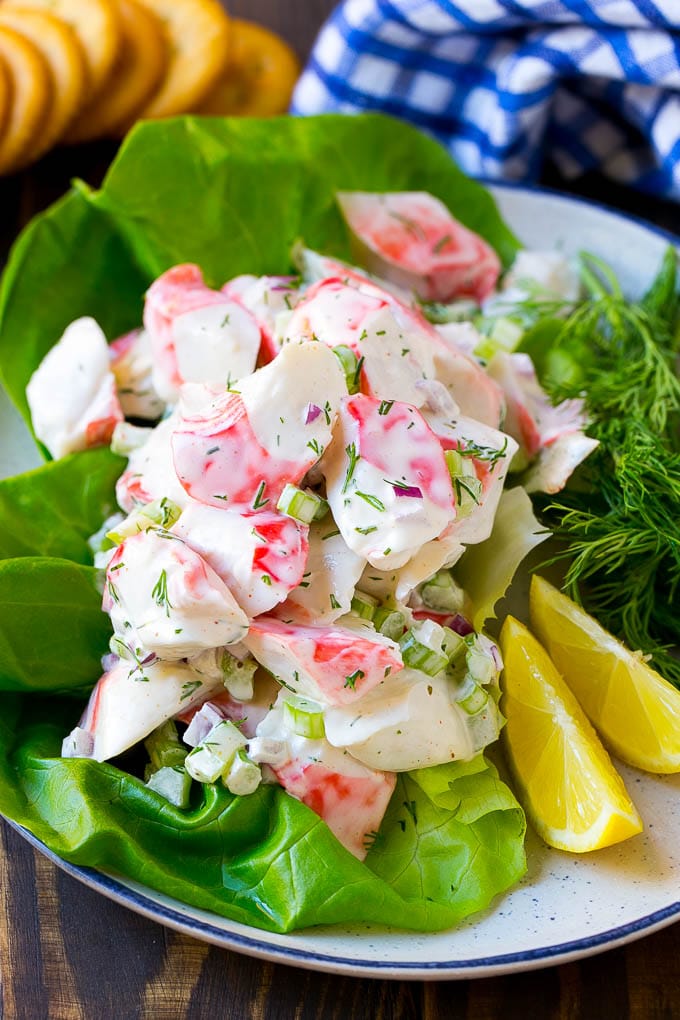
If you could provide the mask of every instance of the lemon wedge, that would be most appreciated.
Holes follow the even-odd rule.
[[[620,759],[647,771],[657,773],[675,773],[680,771],[680,692],[643,661],[639,653],[631,652],[570,599],[540,577],[533,575],[530,593],[531,626],[605,743]]]
[[[502,710],[507,718],[504,740],[510,766],[516,780],[518,795],[534,828],[548,844],[559,849],[580,853],[605,847],[628,838],[642,831],[642,821],[607,753],[574,696],[560,676],[545,650],[525,627],[511,616],[503,624],[500,640],[504,662]]]

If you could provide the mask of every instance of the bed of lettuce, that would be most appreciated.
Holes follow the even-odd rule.
[[[114,507],[113,485],[124,463],[105,449],[78,454],[0,483],[0,813],[30,830],[57,854],[71,862],[125,875],[182,901],[244,923],[278,932],[331,923],[374,923],[427,931],[444,929],[483,907],[524,873],[524,816],[511,792],[484,757],[402,775],[380,831],[363,865],[346,851],[312,810],[270,785],[243,799],[216,787],[200,788],[190,811],[175,809],[132,775],[113,765],[58,757],[63,735],[74,726],[107,647],[109,630],[86,540]],[[507,263],[518,245],[484,189],[461,174],[443,149],[408,126],[378,115],[262,121],[184,118],[138,127],[126,141],[99,192],[77,182],[69,194],[30,224],[15,245],[4,274],[0,299],[0,376],[11,397],[28,422],[24,388],[33,370],[70,321],[83,314],[95,316],[111,339],[140,322],[144,290],[158,274],[176,262],[197,261],[213,286],[241,272],[280,273],[289,270],[291,245],[298,238],[323,251],[347,257],[347,237],[333,197],[337,190],[427,190],[443,199],[458,218],[485,237]]]

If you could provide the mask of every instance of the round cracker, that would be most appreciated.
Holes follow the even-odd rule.
[[[68,134],[67,142],[78,142],[104,137],[120,135],[135,116],[137,112],[151,97],[163,78],[168,59],[168,48],[163,27],[160,21],[150,10],[133,0],[117,0],[121,27],[121,47],[109,79],[94,100],[81,112]]]
[[[32,43],[39,51],[49,67],[54,85],[53,103],[49,119],[45,124],[36,145],[29,154],[33,160],[48,150],[59,140],[81,104],[86,88],[86,68],[84,55],[76,36],[72,29],[53,15],[43,11],[2,4],[0,8],[0,26],[6,26],[18,32]]]
[[[120,43],[120,29],[118,13],[113,0],[20,0],[21,7],[45,11],[60,19],[72,28],[78,38],[84,54],[88,76],[88,87],[93,93],[101,87],[112,69]]]
[[[5,63],[0,57],[0,139],[4,130],[7,116],[9,111],[10,99],[10,90],[8,74]]]
[[[7,173],[17,169],[31,159],[30,154],[37,144],[52,107],[52,84],[48,66],[38,49],[25,37],[9,27],[0,26],[0,57],[3,61],[8,75],[11,101],[4,131],[0,136],[0,173]]]
[[[155,118],[171,116],[194,110],[210,92],[221,73],[227,58],[230,29],[229,19],[218,0],[141,0],[164,24],[170,48],[170,59],[166,73],[158,91],[138,115],[143,118]]]
[[[259,24],[239,19],[232,19],[229,57],[223,72],[214,88],[200,106],[198,112],[213,115],[268,116],[284,113],[288,108],[293,89],[300,72],[300,65],[297,57],[289,45],[277,35]]]

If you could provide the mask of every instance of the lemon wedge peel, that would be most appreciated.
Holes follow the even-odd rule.
[[[605,630],[578,605],[542,578],[534,574],[530,591],[530,615],[532,628],[608,748],[623,761],[648,772],[666,774],[680,772],[680,692],[647,664],[640,653],[631,651]]]
[[[512,617],[507,617],[501,632],[501,645],[504,662],[502,710],[507,719],[503,740],[520,799],[534,828],[549,845],[562,850],[578,853],[604,848],[642,832],[642,821],[607,753],[574,696],[560,676],[545,650],[524,626]]]

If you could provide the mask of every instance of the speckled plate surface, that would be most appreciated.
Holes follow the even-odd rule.
[[[528,871],[523,881],[488,911],[443,934],[421,935],[394,930],[329,928],[284,937],[262,932],[186,906],[139,885],[62,862],[29,834],[25,837],[69,873],[109,897],[161,923],[216,944],[267,959],[325,971],[368,976],[431,979],[488,976],[565,962],[625,943],[680,919],[680,776],[655,777],[621,766],[625,782],[645,821],[645,832],[623,844],[581,857],[549,849],[530,833],[527,841]],[[492,188],[504,216],[527,247],[558,248],[570,254],[584,249],[604,257],[615,268],[629,294],[642,292],[652,277],[670,238],[661,231],[622,215],[579,200],[540,191],[505,186]],[[36,453],[15,414],[0,400],[0,476],[37,464]]]

